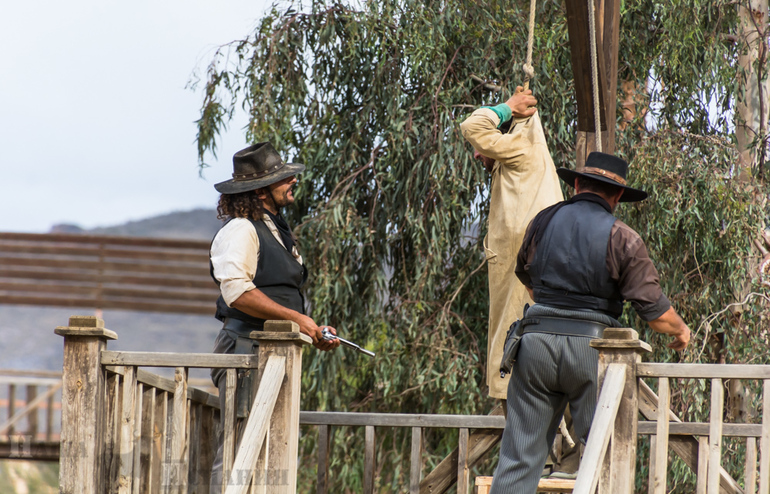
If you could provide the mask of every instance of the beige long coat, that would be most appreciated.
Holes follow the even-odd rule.
[[[492,172],[488,232],[484,242],[489,274],[489,333],[487,355],[487,379],[490,397],[506,399],[509,376],[501,379],[499,369],[506,333],[511,323],[520,318],[525,303],[532,303],[525,288],[514,274],[516,259],[527,227],[532,218],[543,209],[563,199],[555,167],[546,144],[541,122],[538,113],[526,119],[514,119],[514,124],[508,134],[503,134],[497,129],[500,119],[491,109],[482,108],[475,111],[461,125],[463,136],[483,155],[496,160]]]

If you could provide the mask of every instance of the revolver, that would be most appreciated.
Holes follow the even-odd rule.
[[[339,337],[331,333],[328,329],[324,328],[322,331],[323,340],[332,341],[337,338],[342,344],[349,347],[370,357],[374,357],[375,355],[373,352],[369,351],[350,341]]]

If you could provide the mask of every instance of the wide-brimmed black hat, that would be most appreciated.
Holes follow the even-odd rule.
[[[625,190],[619,201],[622,202],[635,202],[645,200],[648,196],[647,192],[627,186],[626,181],[628,167],[628,163],[624,160],[616,156],[599,152],[591,152],[587,158],[582,172],[578,172],[567,168],[560,168],[556,170],[559,177],[569,186],[574,187],[575,178],[582,177],[607,183],[617,186]]]
[[[216,190],[224,194],[233,194],[245,192],[262,188],[304,171],[305,165],[297,163],[284,163],[269,141],[256,144],[237,152],[233,157],[233,164],[234,170],[233,179],[215,184]]]

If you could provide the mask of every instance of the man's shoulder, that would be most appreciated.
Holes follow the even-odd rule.
[[[225,223],[220,229],[216,235],[217,237],[230,236],[251,235],[256,233],[255,225],[249,218],[232,218]]]

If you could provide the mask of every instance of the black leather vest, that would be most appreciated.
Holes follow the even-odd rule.
[[[307,270],[293,256],[272,234],[263,221],[250,220],[256,230],[260,247],[259,259],[255,276],[253,282],[256,287],[276,303],[305,315],[304,300],[301,290],[307,278]],[[265,323],[264,319],[254,317],[234,308],[228,307],[220,294],[216,304],[216,318],[222,321],[226,318],[234,318],[254,325],[261,329]],[[213,267],[210,262],[211,273],[213,278]]]
[[[621,315],[623,308],[623,300],[616,283],[612,280],[606,267],[606,257],[611,228],[616,220],[609,211],[600,204],[590,200],[578,200],[559,209],[546,227],[529,270],[536,302],[566,309],[589,309],[601,311],[615,318]]]

